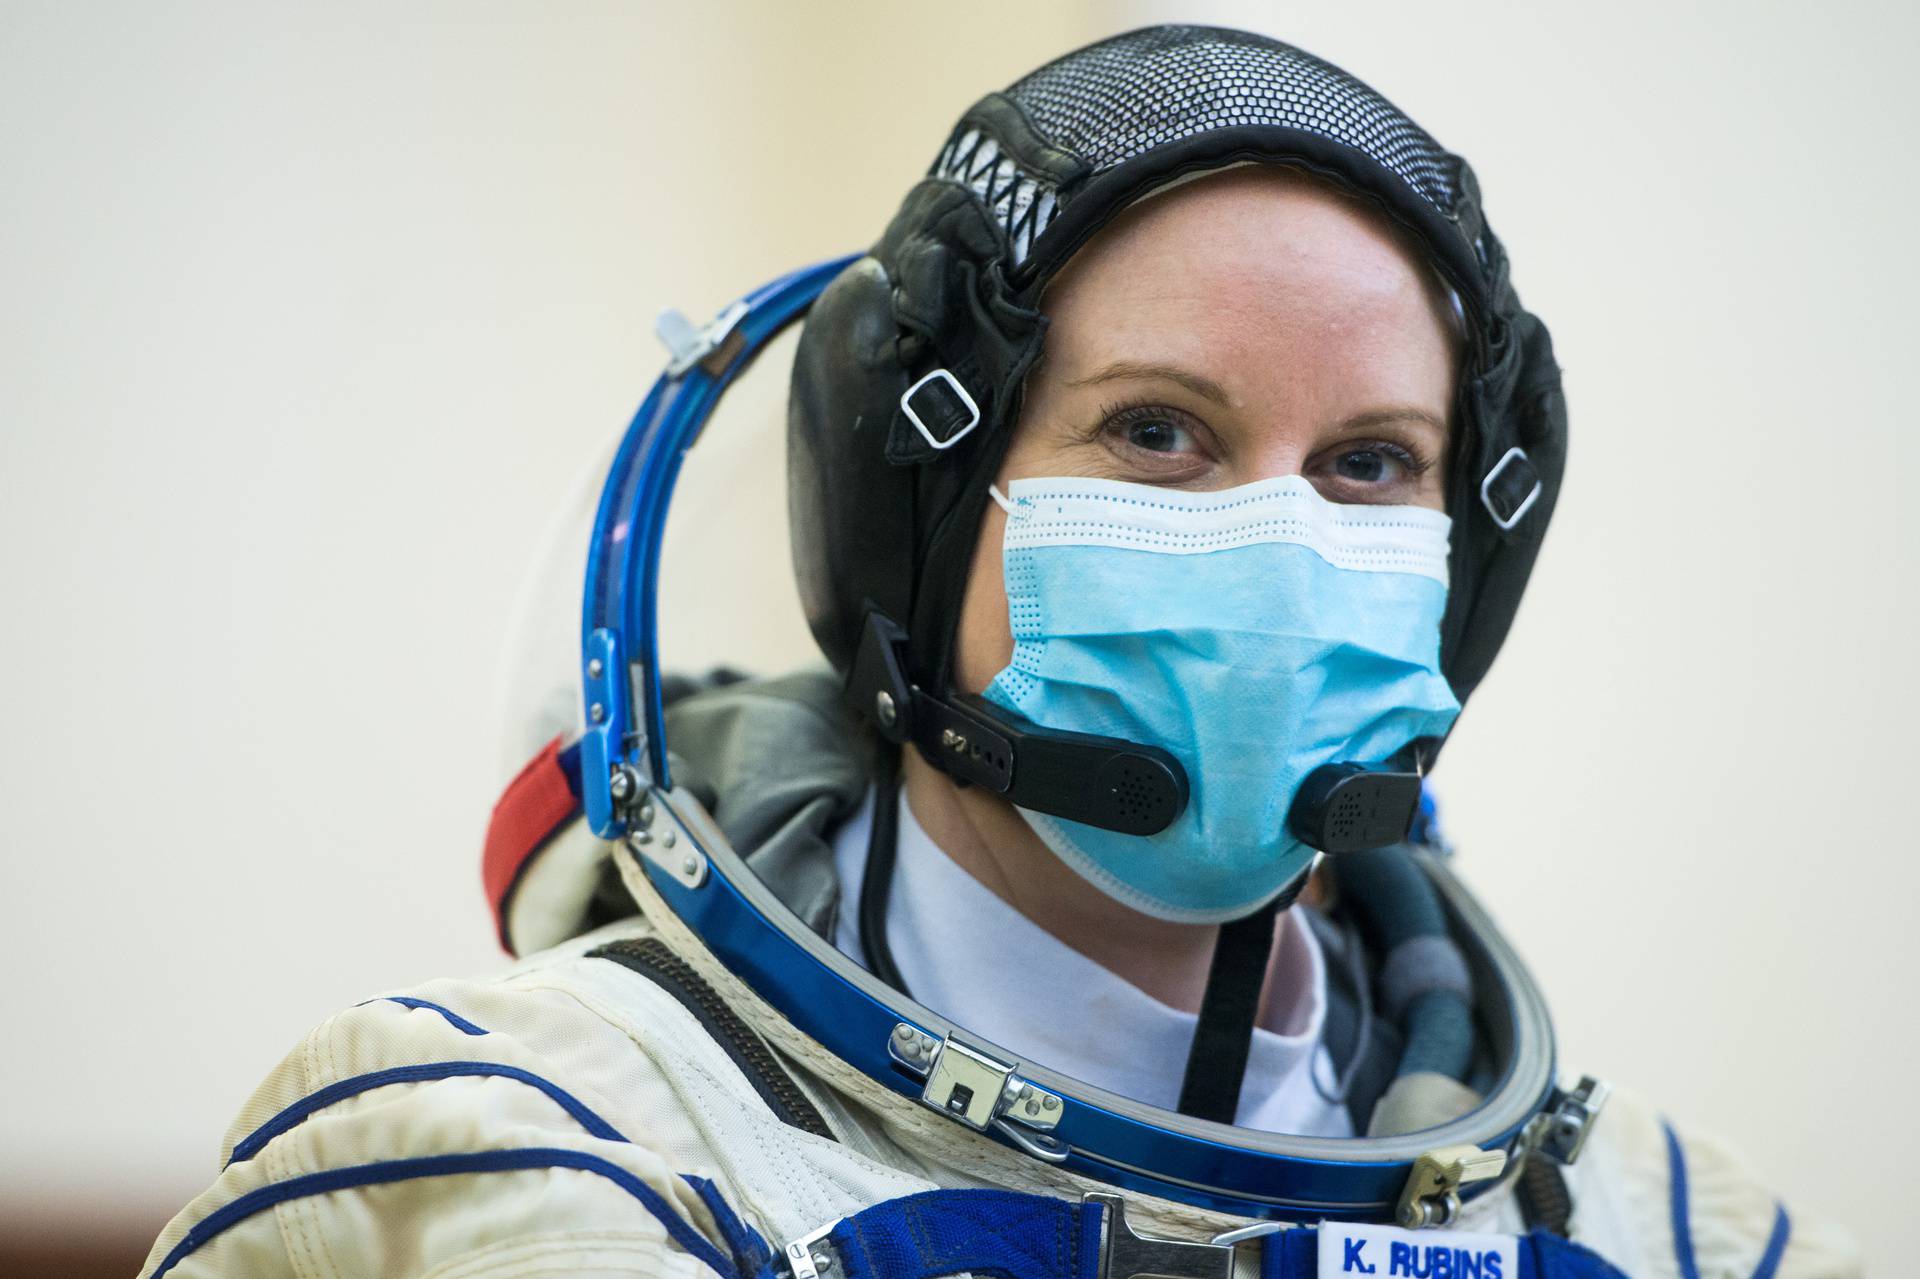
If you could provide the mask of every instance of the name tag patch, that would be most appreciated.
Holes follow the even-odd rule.
[[[1375,1279],[1519,1279],[1517,1242],[1513,1236],[1434,1230],[1410,1231],[1390,1226],[1327,1222],[1319,1227],[1317,1279],[1352,1279],[1363,1276]]]

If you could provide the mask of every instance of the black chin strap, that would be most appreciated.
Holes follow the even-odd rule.
[[[1270,963],[1277,917],[1299,894],[1308,876],[1304,873],[1274,900],[1247,916],[1221,925],[1190,1049],[1177,1108],[1181,1114],[1230,1125],[1235,1122],[1260,1004],[1260,997]]]
[[[876,771],[874,811],[865,868],[858,905],[858,929],[868,971],[902,994],[911,996],[891,952],[887,936],[886,917],[897,852],[900,757],[898,751],[882,746]]]

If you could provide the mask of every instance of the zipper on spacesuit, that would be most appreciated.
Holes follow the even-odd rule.
[[[588,957],[606,958],[645,977],[684,1006],[737,1066],[776,1117],[788,1125],[827,1139],[837,1139],[818,1110],[766,1045],[696,971],[656,937],[615,941],[590,952]]]

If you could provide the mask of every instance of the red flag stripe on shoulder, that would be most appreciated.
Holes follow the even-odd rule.
[[[580,811],[580,802],[563,756],[562,736],[555,736],[510,782],[493,809],[486,836],[483,855],[483,886],[496,920],[501,945],[511,954],[516,953],[507,927],[508,911],[515,887],[534,856]]]

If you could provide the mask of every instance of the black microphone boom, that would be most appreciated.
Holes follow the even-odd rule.
[[[1316,768],[1302,783],[1289,814],[1289,826],[1295,837],[1308,846],[1330,854],[1363,851],[1392,846],[1405,840],[1419,809],[1421,774],[1354,762],[1336,762]]]
[[[975,695],[933,696],[907,679],[903,661],[904,631],[876,610],[870,611],[848,680],[848,700],[886,739],[897,744],[912,743],[929,762],[960,781],[984,786],[1020,807],[1126,834],[1151,835],[1165,829],[1184,811],[1189,799],[1189,781],[1180,761],[1162,748],[1117,738],[1052,729],[1020,717]]]

